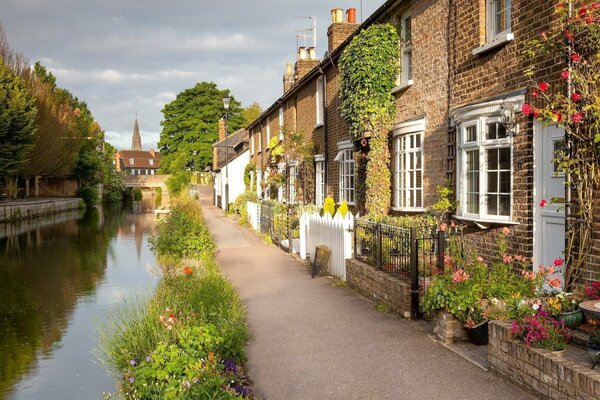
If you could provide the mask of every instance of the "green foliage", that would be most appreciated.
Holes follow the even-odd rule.
[[[35,120],[37,113],[32,97],[27,92],[22,79],[15,74],[0,60],[0,177],[5,179],[21,174],[32,149],[36,127]]]
[[[178,199],[173,211],[159,226],[157,234],[151,241],[151,246],[161,261],[167,260],[170,265],[161,264],[166,274],[150,301],[131,304],[116,314],[111,325],[104,330],[100,340],[104,362],[121,373],[120,394],[127,398],[154,399],[193,399],[200,398],[231,399],[244,398],[240,394],[242,386],[248,385],[240,374],[239,364],[245,360],[244,346],[248,338],[244,308],[232,284],[224,278],[214,260],[214,244],[202,220],[198,203],[188,199]],[[183,242],[188,244],[184,250],[177,242]],[[195,258],[183,260],[183,256]],[[193,236],[194,244],[188,241]]]
[[[447,181],[445,186],[438,186],[436,190],[438,198],[438,201],[431,206],[431,210],[436,214],[438,218],[438,222],[441,223],[447,219],[447,215],[454,209],[456,208],[457,204],[454,198],[452,184],[450,181]]]
[[[339,63],[341,86],[341,116],[348,124],[350,132],[355,138],[370,137],[370,155],[365,169],[363,157],[358,160],[357,169],[366,173],[366,191],[364,201],[368,215],[384,215],[388,213],[391,182],[389,159],[388,134],[392,126],[396,110],[395,99],[391,92],[395,86],[399,71],[399,35],[392,24],[375,24],[358,34],[344,50]],[[358,197],[362,200],[362,193],[358,193]]]
[[[222,100],[225,97],[231,97],[229,90],[220,90],[215,83],[202,82],[191,88],[187,89],[178,94],[175,100],[165,106],[162,111],[164,118],[161,124],[163,128],[160,135],[159,146],[162,155],[161,166],[161,172],[175,174],[185,170],[186,166],[192,165],[195,157],[197,170],[202,170],[212,162],[212,146],[218,139],[218,121],[225,113]],[[233,132],[242,127],[243,123],[242,110],[239,102],[232,98],[228,115],[228,132]],[[193,157],[193,152],[197,152],[197,156]]]
[[[384,303],[377,303],[376,308],[377,311],[381,313],[390,313],[391,311],[391,310],[390,306]]]
[[[256,170],[256,164],[252,163],[248,163],[245,168],[244,173],[244,181],[245,187],[247,191],[252,191],[256,188],[251,187],[252,180],[251,177],[255,174]]]
[[[82,199],[87,207],[91,207],[97,203],[98,199],[98,191],[96,187],[83,186],[78,188],[76,192],[76,196]]]
[[[254,202],[258,202],[258,197],[255,191],[246,191],[237,197],[231,205],[233,212],[239,215],[240,217],[239,221],[240,225],[248,225],[247,212],[247,202],[249,201]]]
[[[247,127],[259,117],[262,112],[262,109],[260,105],[256,102],[255,102],[250,105],[246,107],[242,110],[241,114],[243,118],[243,127]]]
[[[178,262],[185,258],[200,258],[204,256],[210,255],[214,252],[215,246],[208,230],[202,222],[202,218],[199,209],[193,200],[178,200],[167,218],[159,222],[157,229],[157,234],[150,238],[150,244],[153,251],[160,255],[167,254]]]
[[[173,175],[167,179],[165,183],[170,194],[177,196],[181,191],[186,189],[190,183],[190,179],[191,179],[189,174],[185,172],[180,172]]]
[[[142,199],[142,193],[140,189],[138,188],[133,188],[132,191],[132,197],[134,201],[141,201]]]
[[[325,198],[323,205],[323,214],[328,214],[333,217],[335,213],[335,203],[333,199],[329,196]]]
[[[161,206],[162,204],[162,188],[160,187],[156,187],[155,190],[156,197],[155,198],[155,207],[157,208]]]

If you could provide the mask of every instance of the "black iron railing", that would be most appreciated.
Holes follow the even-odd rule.
[[[272,204],[264,201],[261,205],[260,229],[262,234],[267,234],[271,237],[272,241],[283,249],[291,252],[293,248],[293,240],[299,238],[299,214],[298,207],[291,205]]]

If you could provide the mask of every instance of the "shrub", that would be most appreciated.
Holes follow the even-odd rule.
[[[156,187],[158,188],[155,188],[156,197],[155,198],[155,207],[157,208],[161,206],[162,204],[162,188],[160,187]]]
[[[258,202],[258,197],[255,191],[247,191],[242,194],[238,196],[232,204],[232,209],[234,213],[240,215],[239,223],[242,225],[246,225],[248,223],[247,216],[247,201]]]
[[[78,188],[76,192],[76,196],[82,199],[87,207],[91,207],[98,202],[98,191],[96,187],[89,187],[83,186]]]
[[[190,177],[188,173],[182,173],[178,173],[173,175],[165,181],[168,190],[170,194],[177,195],[190,184]]]

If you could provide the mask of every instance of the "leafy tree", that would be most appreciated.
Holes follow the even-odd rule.
[[[33,145],[35,130],[35,120],[37,112],[32,98],[27,92],[22,79],[10,71],[8,67],[0,59],[0,178],[7,179],[10,187],[15,187],[15,179],[22,171],[28,158]],[[11,195],[15,196],[16,192],[12,191]]]
[[[194,87],[177,94],[177,98],[163,108],[164,120],[160,123],[163,127],[158,145],[162,155],[161,172],[173,174],[184,170],[188,166],[193,165],[194,159],[198,170],[202,169],[212,161],[212,144],[218,140],[218,121],[225,113],[222,100],[225,97],[231,97],[229,90],[220,90],[215,83],[201,82]],[[228,115],[228,132],[233,132],[243,126],[243,117],[240,103],[232,98]]]
[[[256,102],[255,102],[250,105],[246,107],[242,110],[242,114],[244,121],[242,126],[247,127],[259,117],[263,111],[260,105]]]

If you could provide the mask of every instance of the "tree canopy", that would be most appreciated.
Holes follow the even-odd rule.
[[[242,110],[242,115],[244,119],[243,127],[247,127],[259,117],[263,110],[262,109],[260,105],[256,102],[255,102],[250,105],[246,107]]]
[[[240,102],[236,101],[227,89],[220,90],[214,82],[200,82],[193,87],[185,90],[178,94],[175,100],[165,105],[162,111],[165,119],[160,123],[163,127],[158,145],[162,154],[161,172],[174,174],[182,171],[193,164],[195,157],[196,167],[199,170],[210,164],[212,159],[212,146],[218,139],[218,122],[225,114],[222,98],[227,97],[232,98],[228,114],[228,132],[232,133],[243,126],[244,121]]]

